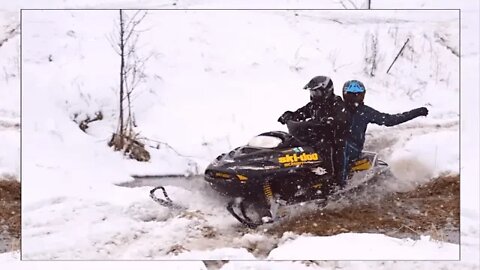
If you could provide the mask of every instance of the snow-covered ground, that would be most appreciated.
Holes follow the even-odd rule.
[[[9,12],[0,11],[0,66],[1,70],[0,81],[0,147],[2,150],[0,153],[0,178],[7,176],[18,176],[20,171],[20,135],[19,131],[20,119],[19,62],[19,23],[18,19]]]
[[[260,232],[243,235],[235,229],[236,221],[225,212],[222,199],[204,189],[205,194],[188,188],[169,187],[171,196],[189,207],[189,214],[174,215],[148,199],[146,187],[132,188],[118,187],[113,184],[131,180],[130,174],[187,174],[201,172],[215,156],[247,141],[251,136],[267,130],[285,130],[275,119],[285,110],[298,108],[308,100],[308,94],[299,90],[313,76],[326,73],[334,79],[337,95],[345,80],[355,78],[363,80],[368,89],[366,103],[382,111],[394,113],[421,106],[429,107],[430,116],[388,129],[371,126],[369,139],[382,142],[385,147],[375,147],[391,165],[400,180],[391,187],[403,189],[412,187],[411,179],[426,181],[441,174],[459,172],[459,133],[461,124],[462,146],[462,262],[409,262],[397,263],[357,262],[315,263],[308,265],[298,262],[275,262],[274,269],[299,269],[320,267],[367,268],[430,268],[453,265],[467,269],[478,267],[478,204],[469,201],[478,202],[478,124],[478,72],[478,4],[462,1],[452,8],[462,7],[462,103],[460,120],[459,93],[459,32],[458,11],[260,11],[150,11],[141,28],[146,29],[140,40],[142,53],[154,53],[147,66],[148,80],[138,91],[134,105],[138,126],[143,136],[167,143],[172,148],[151,149],[152,160],[145,164],[130,161],[106,147],[110,132],[115,130],[117,76],[119,61],[108,41],[118,11],[23,11],[23,80],[22,249],[23,259],[274,259],[375,259],[458,260],[460,246],[430,240],[427,236],[418,241],[393,238],[378,234],[345,234],[329,237],[287,235],[274,241]],[[98,109],[104,113],[106,119],[92,124],[85,135],[72,120],[75,114],[92,114]],[[367,48],[378,37],[377,75],[371,79],[364,72]],[[272,269],[268,262],[228,262],[221,269]],[[438,1],[422,1],[423,6],[397,1],[390,1],[379,8],[438,7]],[[35,266],[31,263],[17,264],[18,254],[10,253],[0,257],[9,269]],[[193,1],[180,1],[176,7],[225,7],[225,3]],[[385,71],[407,38],[411,38],[407,49],[388,75]],[[25,3],[8,3],[3,25],[15,23],[11,11]],[[19,108],[2,100],[10,119],[18,117]],[[309,1],[302,5],[285,1],[281,7],[318,7],[317,2]],[[18,174],[18,162],[8,157],[4,167]],[[14,62],[17,46],[0,48]],[[261,257],[247,248],[263,245],[268,254]],[[18,81],[6,85],[14,101]],[[91,1],[82,3],[90,6],[113,7],[112,1],[101,4]],[[181,268],[203,269],[204,264],[191,262]],[[115,2],[115,7],[139,6],[129,1]],[[48,6],[63,5],[78,7],[78,3],[48,2]],[[342,8],[342,3],[329,0],[325,7]],[[147,7],[165,7],[145,0],[141,5]],[[228,6],[242,7],[245,3],[237,1]],[[13,136],[7,135],[18,146]]]

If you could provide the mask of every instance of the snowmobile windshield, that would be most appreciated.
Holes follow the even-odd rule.
[[[326,127],[326,123],[309,121],[288,121],[287,124],[288,132],[297,139],[304,143],[309,142],[321,140],[325,134],[322,134]]]
[[[253,138],[248,142],[248,146],[262,148],[274,148],[279,146],[282,142],[283,141],[279,138],[271,136],[260,135]]]
[[[308,131],[308,129],[306,125],[304,123],[306,122],[292,121],[287,121],[287,124],[288,132],[295,137],[300,138],[302,138]]]

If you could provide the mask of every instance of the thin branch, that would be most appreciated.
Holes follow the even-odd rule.
[[[413,229],[407,225],[403,225],[398,229],[399,231],[403,228],[406,228],[413,232],[414,233],[420,236],[421,234],[421,233]]]
[[[130,18],[128,18],[128,22],[125,28],[126,30],[131,31],[129,30],[134,30],[135,26],[139,24],[145,17],[147,14],[147,12],[143,10],[139,10]],[[142,12],[143,12],[142,17],[138,19],[136,19],[137,15],[138,15]],[[126,15],[127,17],[129,16],[127,15]]]
[[[352,4],[352,5],[355,9],[359,9],[358,8],[355,4],[356,3],[352,2],[352,0],[348,0],[348,2]]]
[[[408,38],[402,47],[393,61],[388,69],[386,73],[388,74],[390,69],[391,69],[391,68],[396,61],[403,51],[409,40],[409,38]]]
[[[190,158],[195,158],[194,156],[190,156],[179,153],[177,150],[167,143],[165,142],[159,141],[152,139],[151,139],[144,137],[139,137],[139,139],[141,139],[145,141],[148,141],[156,143],[159,145],[162,145],[170,149],[179,156],[181,157]],[[155,148],[157,147],[154,147],[150,146],[150,147]]]
[[[105,35],[108,42],[114,51],[119,55],[120,55],[120,52],[118,48],[119,46],[118,42],[115,41],[115,38],[114,38],[112,33],[111,33],[107,35]]]
[[[125,43],[129,43],[128,42],[132,34],[136,32],[135,28],[136,28],[137,25],[141,23],[142,20],[146,17],[147,13],[145,12],[142,16],[142,17],[137,20],[132,19],[141,11],[138,11],[131,20],[130,20],[125,28],[127,35],[125,39]]]
[[[17,35],[20,34],[20,24],[18,24],[7,32],[5,38],[1,40],[0,41],[0,47],[1,47],[12,38]]]

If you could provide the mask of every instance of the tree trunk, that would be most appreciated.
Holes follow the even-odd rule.
[[[120,123],[119,128],[118,134],[124,134],[124,129],[123,108],[124,90],[125,58],[125,46],[124,42],[125,36],[124,38],[125,33],[123,16],[123,12],[120,8],[119,13],[120,11],[120,54],[121,58],[120,73],[120,87],[119,102],[120,106],[119,111],[119,119]]]

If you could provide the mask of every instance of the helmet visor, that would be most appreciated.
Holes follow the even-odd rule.
[[[363,92],[351,93],[353,92],[348,92],[344,94],[344,99],[347,104],[353,104],[357,106],[360,104],[362,104],[364,100],[364,96],[365,96]]]
[[[310,97],[313,99],[320,99],[326,95],[325,91],[319,90],[310,90]]]

